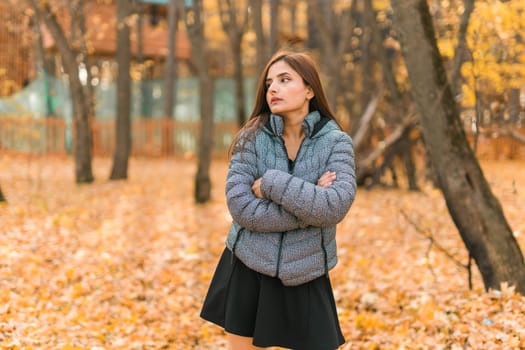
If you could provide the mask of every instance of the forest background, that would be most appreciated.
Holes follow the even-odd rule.
[[[0,42],[14,41],[26,56],[10,51],[0,57],[5,108],[0,118],[1,143],[0,198],[9,201],[0,208],[3,263],[1,340],[7,348],[173,348],[223,348],[222,333],[198,319],[198,310],[230,221],[223,199],[226,147],[249,113],[254,82],[263,63],[276,48],[306,49],[318,59],[329,98],[345,130],[355,139],[360,196],[340,228],[341,263],[333,275],[342,323],[348,342],[345,348],[524,348],[523,319],[525,281],[523,265],[523,220],[519,211],[524,202],[522,180],[524,100],[524,3],[517,1],[311,1],[69,1],[9,2],[10,20],[5,21],[10,36]],[[163,28],[166,44],[156,51],[147,51],[147,33]],[[426,3],[414,18],[431,17],[432,32],[424,21],[412,23],[401,15],[414,10],[416,3]],[[471,193],[460,190],[448,179],[465,174]],[[436,86],[429,96],[445,96],[433,103],[417,93]],[[414,53],[438,51],[431,59],[417,59]],[[94,38],[114,44],[104,50],[95,45]],[[55,104],[63,88],[63,115]],[[113,15],[89,13],[102,8],[111,9]],[[37,112],[31,108],[31,95],[39,99]],[[439,125],[430,125],[431,120],[444,120],[445,133]],[[409,33],[431,33],[425,38],[410,37]],[[476,203],[496,203],[487,211]],[[113,30],[103,30],[105,23],[114,23]],[[435,51],[430,37],[437,38]],[[455,146],[442,150],[439,144]]]

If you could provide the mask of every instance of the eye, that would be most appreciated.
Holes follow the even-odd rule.
[[[283,82],[287,82],[291,80],[289,77],[284,77],[279,81]]]

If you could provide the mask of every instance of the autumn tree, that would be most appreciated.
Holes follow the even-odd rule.
[[[411,132],[414,128],[415,124],[411,117],[411,112],[407,102],[407,91],[400,86],[396,79],[396,67],[391,56],[384,43],[385,39],[376,11],[372,5],[372,0],[364,0],[363,17],[367,27],[363,31],[361,65],[361,74],[363,81],[361,85],[362,91],[362,105],[367,107],[361,117],[351,123],[357,127],[351,129],[357,154],[363,153],[368,155],[358,162],[357,183],[361,185],[365,185],[369,188],[377,184],[386,169],[390,169],[394,182],[398,181],[396,171],[393,165],[395,159],[400,158],[404,166],[406,173],[410,190],[418,190],[415,162],[412,150],[414,142],[411,137]],[[388,109],[383,119],[387,120],[390,125],[394,127],[394,132],[387,136],[377,149],[371,150],[370,135],[373,131],[372,122],[373,116],[368,113],[376,114],[377,107],[371,109],[375,104],[379,104],[379,99],[388,102]],[[372,77],[376,75],[375,66],[379,67],[383,83],[382,88],[378,89],[374,86],[378,82],[366,77]],[[375,97],[370,93],[379,90]],[[378,160],[382,160],[378,166]],[[371,54],[375,50],[375,55]]]
[[[264,68],[267,58],[267,40],[264,33],[262,10],[262,0],[250,0],[250,7],[252,15],[252,24],[256,39],[255,42],[256,49],[255,58],[255,62],[256,72],[261,72]]]
[[[130,66],[131,56],[130,27],[129,23],[133,8],[129,0],[117,0],[116,5],[117,23],[116,27],[117,33],[117,49],[116,58],[118,65],[117,90],[117,116],[115,129],[116,141],[116,145],[113,158],[113,164],[110,179],[114,180],[125,179],[127,178],[128,161],[131,148],[131,107],[130,103],[131,91]]]
[[[239,128],[243,125],[246,119],[244,85],[243,80],[244,80],[242,60],[242,41],[248,27],[248,23],[249,15],[248,6],[241,6],[240,1],[230,0],[218,0],[219,9],[222,26],[227,35],[230,45],[231,51],[233,58],[233,65],[235,88],[237,121]]]
[[[56,8],[53,8],[51,3],[47,1],[28,0],[38,22],[46,26],[53,38],[62,59],[63,66],[68,78],[72,102],[75,137],[74,138],[75,170],[76,183],[91,183],[94,179],[92,169],[92,140],[90,120],[90,103],[79,77],[79,65],[77,60],[81,57],[79,44],[71,41],[66,34],[65,30],[60,25],[57,17]],[[81,10],[78,15],[83,17],[83,13]],[[84,38],[84,32],[81,37]]]
[[[267,57],[271,57],[279,48],[279,40],[278,36],[280,24],[279,17],[279,7],[280,5],[279,0],[269,0],[270,11],[270,20],[269,37],[267,42],[268,44],[268,52]]]
[[[436,1],[431,8],[440,51],[449,72],[450,80],[454,95],[463,109],[475,112],[470,119],[473,130],[477,132],[478,126],[512,124],[520,123],[516,102],[518,102],[519,88],[525,83],[525,75],[523,69],[523,58],[524,42],[521,37],[525,29],[524,15],[525,3],[520,1],[489,0],[485,1],[463,0],[453,0],[449,1]]]
[[[184,20],[188,34],[192,47],[191,53],[193,66],[195,67],[199,82],[200,106],[200,132],[198,146],[198,162],[197,171],[195,179],[195,199],[197,203],[203,203],[209,200],[211,195],[211,189],[210,170],[213,141],[214,124],[213,117],[213,82],[209,74],[206,41],[204,33],[204,22],[202,16],[202,11],[203,7],[202,0],[193,0],[190,5],[184,7]]]
[[[140,74],[141,78],[139,83],[140,89],[140,113],[141,117],[146,118],[151,117],[151,112],[149,107],[148,98],[148,88],[146,82],[146,77],[147,69],[145,64],[144,51],[144,11],[141,2],[135,2],[137,16],[136,21],[136,51],[137,49],[136,62],[140,69]]]
[[[333,109],[337,108],[337,98],[342,92],[343,80],[340,73],[343,71],[344,60],[344,56],[348,51],[350,47],[350,40],[355,24],[352,17],[357,1],[353,0],[350,6],[342,9],[336,9],[331,1],[317,0],[308,0],[308,5],[310,9],[308,13],[312,16],[312,23],[315,23],[319,36],[318,41],[323,71],[326,77],[326,90],[327,97]]]
[[[470,21],[470,17],[474,9],[474,4],[475,0],[463,0],[464,10],[461,16],[459,28],[457,36],[457,42],[456,47],[452,61],[452,65],[451,69],[450,78],[451,85],[454,95],[458,95],[461,91],[462,82],[461,67],[468,57],[467,32],[468,25]]]
[[[171,119],[173,115],[174,102],[176,101],[175,93],[176,91],[175,86],[176,64],[177,62],[175,56],[176,38],[178,18],[177,9],[178,9],[177,0],[169,0],[168,5],[168,53],[166,65],[167,66],[165,82],[166,90],[166,96],[164,110],[165,117]]]
[[[450,214],[470,254],[477,264],[486,288],[499,289],[504,281],[515,286],[520,293],[525,294],[525,266],[522,253],[502,210],[500,203],[493,194],[469,145],[459,117],[459,113],[438,48],[431,15],[426,0],[394,0],[392,6],[394,11],[395,23],[406,65],[412,95],[420,116],[421,127],[436,174],[439,186],[444,196]]]
[[[84,91],[87,101],[88,115],[93,118],[95,114],[95,93],[93,85],[91,84],[92,78],[92,67],[91,58],[88,47],[86,35],[87,30],[84,12],[85,4],[84,0],[71,0],[69,4],[71,16],[71,24],[70,39],[74,46],[79,48],[79,55],[81,63],[80,63],[85,73],[85,79]]]
[[[278,37],[280,26],[279,10],[280,4],[278,0],[270,0],[268,5],[269,7],[269,25],[268,34],[264,29],[264,19],[263,13],[265,13],[264,8],[265,0],[249,0],[249,5],[251,17],[252,27],[256,38],[255,43],[255,71],[258,73],[262,71],[267,61],[277,50],[279,46]]]
[[[465,81],[462,91],[465,105],[475,105],[477,109],[477,124],[493,124],[502,125],[513,121],[519,123],[519,114],[515,112],[519,107],[519,90],[525,83],[525,72],[523,68],[523,53],[525,49],[525,44],[522,34],[525,30],[525,24],[523,20],[525,13],[525,3],[521,1],[509,1],[491,0],[484,2],[477,2],[476,7],[469,26],[466,40],[470,58],[461,68]]]

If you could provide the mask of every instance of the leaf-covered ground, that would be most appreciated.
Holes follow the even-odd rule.
[[[111,164],[109,159],[94,159],[95,184],[75,186],[72,159],[45,157],[22,158],[4,155],[0,160],[0,185],[9,202],[0,206],[0,349],[225,349],[223,331],[197,317],[201,304],[225,238],[230,219],[224,200],[223,189],[227,165],[224,160],[213,163],[213,200],[205,205],[195,205],[192,197],[195,162],[181,159],[131,159],[128,181],[108,182]],[[342,326],[347,342],[342,349],[525,349],[525,298],[513,292],[512,286],[502,286],[501,290],[485,292],[477,269],[473,268],[473,291],[469,290],[467,270],[454,261],[449,254],[461,264],[468,263],[466,251],[449,217],[440,192],[424,185],[421,193],[392,189],[361,190],[348,216],[338,228],[340,263],[331,273]],[[524,162],[484,162],[483,166],[487,178],[500,201],[521,248],[525,251],[525,181]]]

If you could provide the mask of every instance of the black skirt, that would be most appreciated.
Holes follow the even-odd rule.
[[[331,285],[328,276],[323,276],[302,285],[290,287],[284,286],[279,279],[263,275],[250,269],[239,260],[226,248],[221,257],[207,293],[200,316],[204,319],[223,327],[226,332],[242,336],[253,337],[253,345],[261,347],[277,346],[300,350],[321,350],[336,349],[345,342],[340,327]]]

